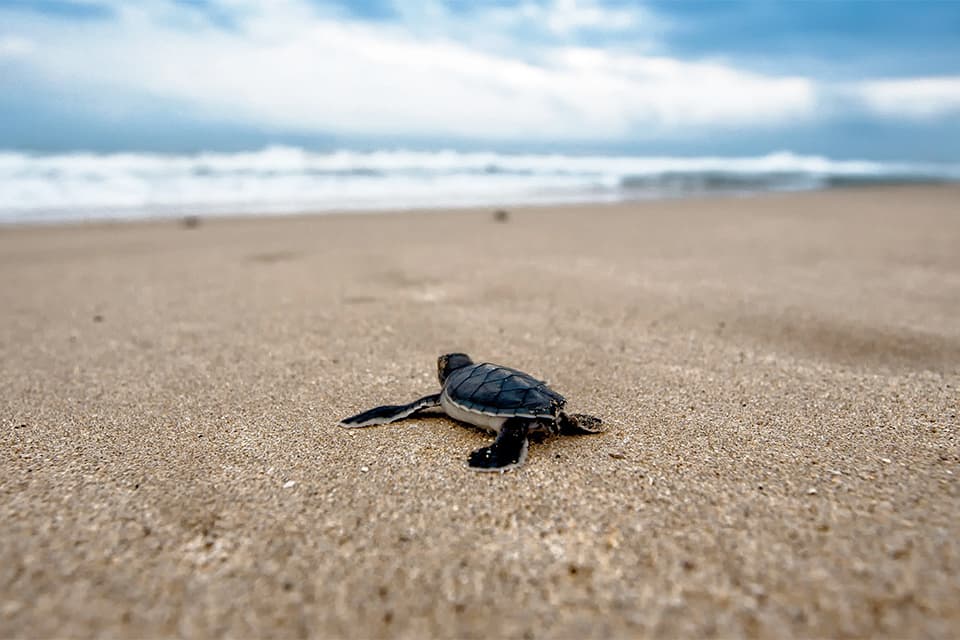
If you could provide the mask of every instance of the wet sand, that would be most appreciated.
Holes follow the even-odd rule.
[[[960,188],[916,187],[706,200],[512,210],[507,222],[496,222],[489,211],[206,220],[193,229],[173,222],[0,229],[0,638],[105,637],[639,637],[955,637],[960,626],[960,208]],[[525,467],[509,474],[478,475],[464,468],[466,456],[490,438],[437,417],[348,432],[336,420],[383,402],[404,402],[435,390],[435,358],[454,349],[541,375],[569,398],[571,410],[600,414],[610,426],[601,436],[555,438],[532,446]]]

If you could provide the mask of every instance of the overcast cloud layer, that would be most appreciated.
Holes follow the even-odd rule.
[[[957,132],[952,120],[960,116],[960,73],[927,73],[924,65],[889,78],[876,68],[862,73],[815,74],[818,65],[775,64],[776,50],[766,56],[673,54],[670,38],[690,27],[698,17],[672,15],[653,5],[606,5],[568,0],[455,10],[439,2],[403,2],[376,14],[374,5],[319,5],[305,0],[176,2],[172,0],[146,0],[136,3],[92,0],[85,2],[0,3],[0,92],[0,115],[9,123],[0,130],[0,147],[31,147],[31,123],[42,130],[44,118],[104,134],[112,128],[137,147],[136,129],[181,130],[186,135],[210,122],[243,135],[329,136],[334,139],[459,141],[483,145],[653,143],[745,135],[789,143],[789,131],[828,131],[850,122],[883,128],[917,129],[936,140],[938,129],[949,139]],[[145,130],[140,145],[149,148],[151,137]]]

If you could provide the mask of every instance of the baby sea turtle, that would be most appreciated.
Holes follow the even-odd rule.
[[[505,471],[520,466],[526,458],[529,434],[537,433],[572,435],[597,433],[603,429],[600,418],[582,414],[568,414],[564,412],[565,398],[548,387],[546,383],[518,370],[490,363],[475,364],[465,353],[441,355],[438,360],[438,377],[442,388],[440,393],[426,396],[406,405],[389,405],[374,408],[341,421],[340,427],[357,428],[389,423],[419,414],[443,413],[452,418],[496,433],[496,438],[492,445],[475,450],[468,458],[469,467],[478,471]]]

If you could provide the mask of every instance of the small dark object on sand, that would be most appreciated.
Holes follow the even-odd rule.
[[[494,211],[493,215],[494,221],[499,222],[506,222],[509,220],[510,214],[507,210],[500,209],[495,211]]]
[[[533,433],[545,433],[549,435],[574,435],[598,433],[603,430],[600,418],[582,414],[568,414],[563,411],[566,400],[543,382],[515,369],[488,363],[475,364],[466,354],[454,353],[440,356],[438,360],[438,376],[442,389],[440,393],[426,396],[406,405],[389,405],[374,408],[341,421],[340,425],[346,428],[357,428],[389,423],[419,414],[440,413],[462,422],[485,429],[497,434],[493,444],[474,451],[468,459],[468,466],[477,471],[504,471],[521,466],[527,456],[528,436]]]
[[[194,215],[187,215],[182,218],[181,222],[182,226],[189,229],[193,229],[199,227],[201,220],[200,216]]]
[[[103,322],[105,317],[101,314],[95,314],[93,317],[93,322],[98,323]]]

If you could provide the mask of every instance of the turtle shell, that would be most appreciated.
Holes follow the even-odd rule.
[[[484,363],[463,367],[450,373],[445,381],[444,392],[451,401],[470,410],[493,415],[539,417],[555,417],[565,403],[564,397],[552,390],[543,382],[521,371],[493,364]]]

